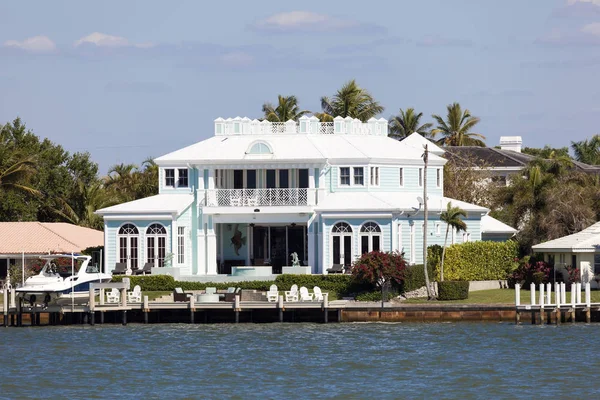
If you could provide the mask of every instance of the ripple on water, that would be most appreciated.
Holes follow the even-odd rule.
[[[260,398],[302,397],[309,398],[426,398],[435,396],[445,398],[534,397],[589,397],[597,395],[591,385],[574,383],[587,382],[597,369],[594,353],[581,350],[598,348],[600,324],[550,327],[505,324],[449,323],[440,324],[382,323],[354,323],[350,324],[289,324],[155,325],[51,327],[0,329],[0,338],[2,342],[3,366],[0,370],[0,396],[11,398],[37,397],[96,398],[114,397],[179,398],[191,397]]]

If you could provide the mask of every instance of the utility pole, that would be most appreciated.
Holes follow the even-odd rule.
[[[423,262],[425,279],[428,297],[428,300],[433,300],[434,296],[431,289],[428,273],[427,264],[427,245],[428,219],[427,186],[427,177],[428,155],[428,144],[424,145],[423,161],[424,159],[423,180],[423,208],[424,212],[423,235]]]

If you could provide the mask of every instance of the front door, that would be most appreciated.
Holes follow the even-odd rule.
[[[158,267],[164,267],[165,256],[166,250],[166,236],[151,236],[147,238],[147,262],[153,264]]]

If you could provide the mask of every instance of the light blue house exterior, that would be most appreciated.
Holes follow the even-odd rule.
[[[450,201],[466,211],[467,232],[458,234],[452,231],[449,243],[482,240],[482,218],[489,212],[486,208],[443,197],[443,150],[416,134],[400,142],[387,137],[387,120],[372,119],[365,123],[349,118],[336,118],[333,123],[321,123],[314,117],[303,117],[298,122],[274,123],[238,118],[216,119],[213,137],[156,159],[159,169],[159,195],[99,210],[105,221],[105,267],[109,272],[117,262],[125,262],[131,270],[152,262],[157,271],[180,277],[201,277],[230,274],[232,268],[240,270],[266,267],[271,273],[281,273],[283,267],[291,265],[290,254],[296,251],[303,266],[312,273],[323,273],[334,264],[349,265],[363,253],[374,250],[403,252],[410,263],[421,263],[423,252],[423,184],[427,182],[429,216],[427,230],[428,244],[443,244],[446,227],[438,217]],[[428,143],[429,157],[426,180],[424,174],[423,145]],[[494,237],[503,237],[496,229]],[[505,232],[504,237],[509,237],[513,232]]]

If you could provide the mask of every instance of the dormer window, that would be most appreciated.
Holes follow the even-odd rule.
[[[249,154],[272,154],[273,152],[271,148],[267,143],[263,142],[257,142],[253,144],[252,144],[249,149],[246,153]]]
[[[170,187],[175,187],[175,170],[173,169],[165,169],[165,186]]]
[[[186,169],[178,169],[178,182],[177,186],[180,187],[188,187],[188,170]]]
[[[188,168],[181,168],[177,169],[173,168],[167,168],[163,171],[165,171],[165,187],[177,188],[182,187],[188,187],[189,183],[188,174]]]

